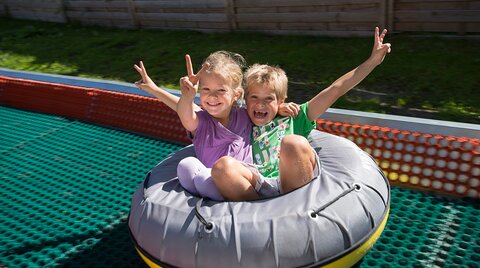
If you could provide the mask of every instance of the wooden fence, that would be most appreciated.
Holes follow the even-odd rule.
[[[276,33],[350,36],[370,34],[373,27],[378,25],[397,32],[413,31],[426,32],[447,32],[461,34],[480,32],[480,1],[450,0],[328,0],[155,0],[0,0],[0,15],[18,18],[59,22],[79,22],[85,24],[130,28],[189,29],[204,31],[225,31],[238,30],[261,31]]]

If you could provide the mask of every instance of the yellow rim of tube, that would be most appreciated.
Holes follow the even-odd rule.
[[[327,268],[348,267],[352,266],[356,263],[371,249],[380,236],[384,229],[386,225],[389,213],[388,209],[382,222],[379,227],[369,239],[359,247],[355,250],[339,259],[333,262],[321,267]],[[160,268],[162,267],[152,261],[148,258],[136,247],[135,248],[140,256],[149,267],[156,268]]]
[[[372,247],[378,239],[383,231],[387,222],[388,217],[389,213],[389,209],[388,209],[384,218],[379,227],[369,239],[359,247],[350,253],[333,262],[321,267],[328,268],[349,267],[353,266],[357,262],[366,255],[366,254]]]

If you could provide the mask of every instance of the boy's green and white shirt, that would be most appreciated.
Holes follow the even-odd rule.
[[[279,171],[279,159],[278,155],[282,138],[287,135],[294,134],[307,137],[316,126],[316,122],[308,120],[308,102],[301,105],[299,113],[296,118],[279,116],[275,117],[269,124],[262,126],[253,126],[252,133],[252,147],[253,161],[259,171],[264,177],[271,178],[278,177]]]

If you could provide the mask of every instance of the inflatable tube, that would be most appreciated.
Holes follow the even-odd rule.
[[[194,155],[193,146],[188,146],[172,154],[149,172],[146,178],[133,195],[128,225],[132,239],[139,254],[150,267],[301,267],[308,266],[347,267],[353,265],[364,256],[381,234],[388,218],[390,195],[390,186],[382,171],[371,157],[347,139],[314,130],[309,137],[309,141],[318,154],[321,166],[321,174],[310,183],[290,193],[274,198],[248,202],[218,202],[197,197],[183,190],[176,178],[176,166],[183,157]]]

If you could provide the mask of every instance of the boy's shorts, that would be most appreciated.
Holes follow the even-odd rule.
[[[256,182],[255,189],[260,196],[264,198],[274,197],[283,194],[281,187],[280,181],[280,177],[264,177],[259,171],[257,167],[253,164],[246,163],[242,162],[242,164],[250,170],[254,175],[257,179]],[[313,172],[314,178],[320,176],[320,163],[318,155],[314,150],[315,155],[316,159],[316,164]]]

